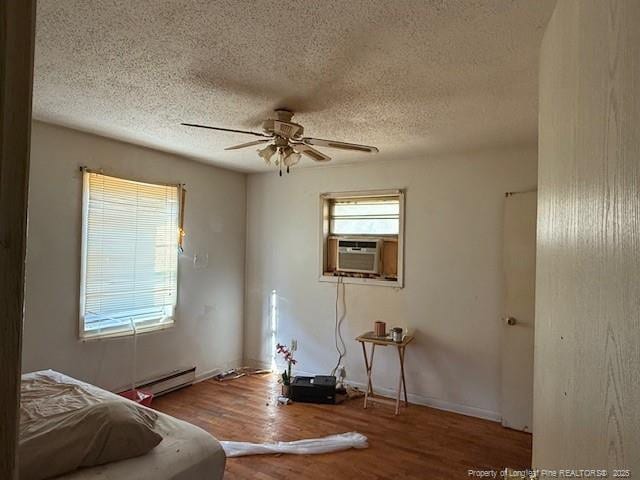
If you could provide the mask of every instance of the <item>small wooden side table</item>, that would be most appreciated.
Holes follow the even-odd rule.
[[[410,335],[405,335],[402,342],[397,342],[385,337],[378,337],[372,332],[368,332],[357,337],[356,341],[360,342],[362,346],[367,376],[367,389],[365,393],[364,404],[364,408],[366,409],[369,401],[390,402],[391,400],[374,396],[372,384],[372,372],[375,349],[376,345],[385,347],[388,346],[395,346],[398,352],[400,367],[397,392],[395,404],[395,415],[399,414],[400,401],[402,392],[404,389],[404,407],[408,406],[407,394],[404,371],[404,364],[405,352],[406,346],[415,338]],[[369,358],[367,354],[366,343],[371,343],[371,353]]]

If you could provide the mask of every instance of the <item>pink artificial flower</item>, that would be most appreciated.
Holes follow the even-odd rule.
[[[290,351],[287,346],[286,346],[279,343],[276,346],[276,351],[277,353],[282,355],[285,360],[286,361],[292,364],[295,364],[296,362],[293,357],[293,352]]]

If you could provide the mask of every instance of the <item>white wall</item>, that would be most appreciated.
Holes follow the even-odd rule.
[[[552,469],[604,468],[613,478],[613,469],[630,469],[634,479],[640,472],[640,189],[640,2],[634,0],[565,0],[558,2],[542,44],[540,78],[540,144],[535,362],[533,467]]]
[[[245,319],[245,359],[269,364],[269,299],[272,289],[278,292],[278,340],[288,343],[292,337],[299,340],[299,371],[327,374],[335,365],[334,330],[336,284],[318,282],[319,228],[319,193],[328,192],[406,187],[405,289],[376,286],[346,285],[347,313],[343,331],[348,347],[346,364],[350,381],[364,382],[365,376],[361,348],[353,339],[358,334],[372,329],[374,320],[384,320],[388,326],[409,327],[415,331],[416,341],[407,350],[407,385],[411,400],[495,419],[499,418],[499,373],[502,296],[502,225],[504,192],[531,189],[536,185],[537,151],[534,147],[449,156],[324,168],[294,169],[290,175],[279,178],[276,172],[249,175],[247,200],[248,220]],[[374,384],[384,389],[396,389],[397,354],[391,349],[377,349]]]
[[[35,121],[32,134],[26,281],[26,308],[23,345],[23,371],[52,368],[107,388],[126,386],[131,380],[132,338],[80,342],[77,335],[78,328],[82,182],[79,167],[103,168],[105,172],[141,180],[187,184],[185,227],[187,234],[184,253],[179,260],[179,294],[176,323],[173,328],[138,336],[137,378],[142,379],[183,366],[196,366],[198,375],[240,363],[242,358],[246,175],[204,165],[175,156]],[[193,254],[203,257],[208,254],[208,265],[193,266]]]

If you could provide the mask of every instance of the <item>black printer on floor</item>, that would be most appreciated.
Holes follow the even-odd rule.
[[[331,404],[335,403],[336,393],[336,376],[326,376],[318,375],[314,377],[295,376],[290,386],[291,399],[295,402],[320,403],[327,404]]]

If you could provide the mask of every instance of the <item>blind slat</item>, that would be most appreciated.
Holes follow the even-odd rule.
[[[341,199],[335,199],[331,201],[329,210],[330,220],[329,225],[331,234],[342,235],[395,235],[399,234],[400,201],[398,196],[390,197],[368,197]]]
[[[83,239],[84,265],[83,269],[82,334],[102,334],[120,330],[131,322],[145,327],[172,322],[177,295],[178,223],[179,202],[178,187],[148,184],[112,177],[85,171],[85,234]]]

